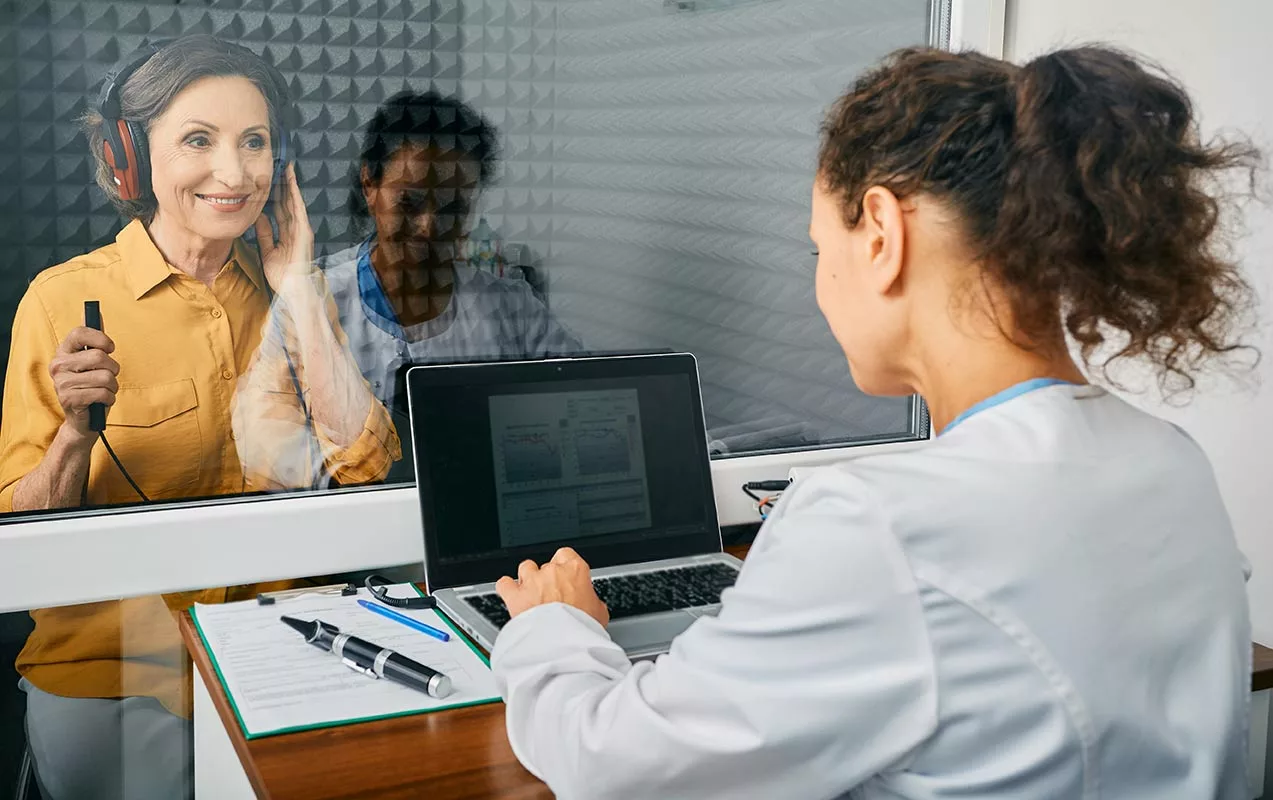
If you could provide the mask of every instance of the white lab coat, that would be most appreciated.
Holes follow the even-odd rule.
[[[1242,560],[1206,457],[1183,433],[1098,389],[1063,385],[1031,392],[977,414],[920,450],[864,457],[801,477],[760,532],[735,586],[725,592],[719,617],[699,619],[658,661],[631,663],[594,620],[562,603],[537,607],[506,624],[493,647],[492,668],[507,706],[507,731],[517,757],[562,798],[971,798],[1235,798],[1244,797],[1251,644]]]

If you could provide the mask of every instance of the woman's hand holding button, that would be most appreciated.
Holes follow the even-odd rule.
[[[62,427],[72,444],[91,449],[98,436],[97,432],[89,430],[89,405],[100,402],[108,408],[115,403],[118,384],[119,365],[110,355],[116,346],[104,332],[85,327],[78,327],[70,331],[48,365],[57,398],[65,417]]]

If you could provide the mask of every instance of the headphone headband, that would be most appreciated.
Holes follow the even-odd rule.
[[[99,110],[104,119],[117,122],[122,116],[120,93],[128,78],[169,42],[154,42],[143,46],[129,61],[106,77],[99,98]]]

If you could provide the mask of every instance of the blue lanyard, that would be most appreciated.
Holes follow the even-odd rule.
[[[357,282],[362,302],[371,313],[367,315],[371,322],[386,332],[399,339],[405,339],[405,334],[387,297],[371,263],[370,254],[374,234],[359,246],[357,261]]]
[[[939,435],[945,435],[965,420],[981,412],[1002,404],[1010,400],[1033,391],[1055,385],[1073,385],[1072,382],[1054,378],[1036,378],[1019,383],[1004,390],[971,406],[956,417]]]

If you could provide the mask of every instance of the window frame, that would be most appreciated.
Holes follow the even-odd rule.
[[[364,487],[263,497],[243,497],[149,507],[47,513],[0,522],[0,546],[6,574],[0,584],[0,613],[204,588],[370,569],[423,562],[423,545],[418,496],[414,484],[389,487]],[[925,440],[910,441],[713,460],[713,484],[720,522],[724,526],[759,522],[754,502],[740,490],[744,482],[787,478],[792,468],[818,466],[868,454],[924,446]]]

